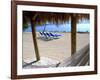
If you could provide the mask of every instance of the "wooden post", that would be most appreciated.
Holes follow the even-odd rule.
[[[71,55],[73,55],[76,51],[76,26],[77,22],[76,19],[76,15],[75,14],[71,14]]]
[[[45,24],[43,32],[47,31],[46,30],[46,24]]]
[[[40,59],[40,57],[38,47],[36,38],[35,25],[36,24],[32,24],[36,21],[33,20],[33,17],[31,13],[30,16],[30,20],[32,32],[32,35],[34,44],[36,55],[36,61],[39,61]]]

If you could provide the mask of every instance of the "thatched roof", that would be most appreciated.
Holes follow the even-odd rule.
[[[31,17],[32,18],[34,22],[32,22],[36,25],[42,25],[47,23],[47,22],[56,24],[60,24],[61,22],[61,24],[66,22],[70,20],[71,20],[71,15],[75,16],[78,23],[80,21],[78,20],[89,19],[89,14],[83,14],[73,13],[75,14],[71,13],[62,13],[48,12],[36,12],[32,11],[34,12],[30,11],[23,11],[23,20],[24,24],[28,22],[30,19],[30,15]]]

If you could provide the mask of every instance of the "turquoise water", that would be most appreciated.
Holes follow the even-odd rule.
[[[45,26],[46,26],[46,27],[45,31],[49,31],[60,32],[71,32],[71,24],[69,23],[65,23],[67,24],[61,24],[57,25],[53,24],[48,24],[40,26],[36,26],[36,31],[40,31],[39,32],[43,31]],[[81,23],[77,24],[77,32],[90,32],[90,24],[88,23]],[[31,26],[30,23],[28,28],[23,31],[25,32],[31,32],[32,30],[31,31]]]

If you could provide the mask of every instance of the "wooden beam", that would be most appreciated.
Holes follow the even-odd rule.
[[[77,23],[76,18],[77,18],[75,14],[71,14],[71,55],[73,55],[76,51],[76,27]]]

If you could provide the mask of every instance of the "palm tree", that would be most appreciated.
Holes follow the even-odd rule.
[[[30,22],[31,23],[32,33],[33,37],[35,37],[35,39],[33,39],[34,44],[36,47],[35,48],[37,61],[41,59],[40,58],[37,42],[36,37],[35,28],[37,25],[41,25],[46,24],[46,22],[57,24],[61,24],[66,22],[67,21],[71,20],[71,52],[72,50],[71,55],[73,55],[76,51],[76,26],[79,21],[85,19],[89,19],[89,14],[85,14],[71,13],[55,13],[51,12],[53,13],[49,12],[37,12],[27,11],[23,11],[23,28],[25,28],[27,23]]]

